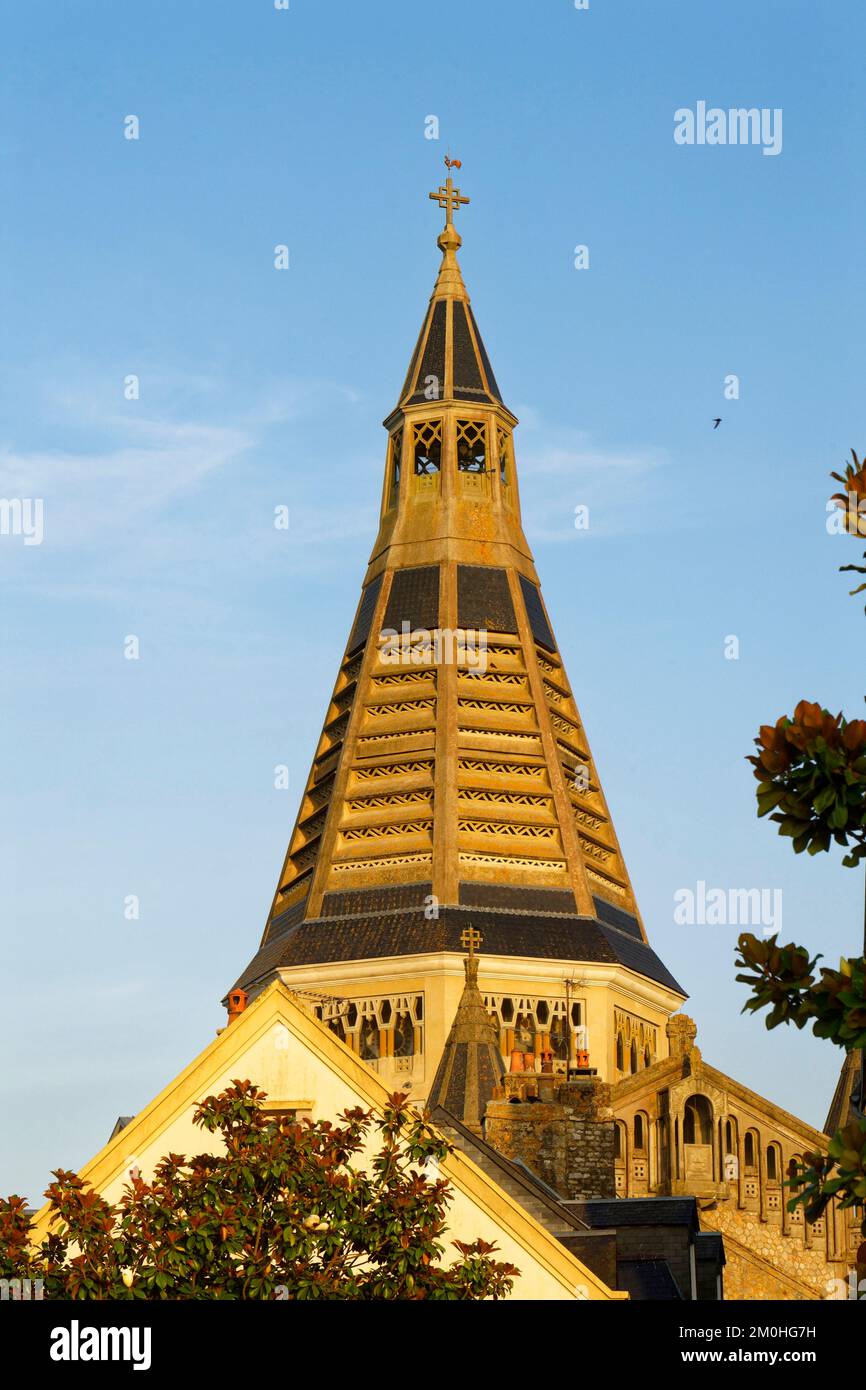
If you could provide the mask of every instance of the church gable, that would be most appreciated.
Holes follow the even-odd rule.
[[[241,1014],[81,1169],[79,1174],[110,1201],[117,1201],[133,1166],[148,1178],[157,1162],[169,1151],[189,1155],[206,1151],[215,1140],[192,1124],[193,1108],[204,1096],[222,1091],[234,1078],[250,1079],[267,1093],[267,1108],[291,1111],[314,1120],[333,1119],[343,1110],[357,1106],[381,1112],[389,1092],[376,1075],[325,1025],[305,1010],[284,986],[277,981]],[[441,1163],[442,1174],[452,1185],[453,1199],[449,1207],[446,1240],[482,1238],[497,1245],[499,1258],[521,1269],[512,1297],[523,1299],[605,1299],[618,1297],[466,1156],[455,1151]],[[36,1217],[37,1238],[47,1233],[49,1211],[45,1206]]]

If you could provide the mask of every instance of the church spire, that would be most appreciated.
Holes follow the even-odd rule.
[[[401,1011],[438,1060],[456,1004],[442,1007],[457,974],[452,956],[469,921],[483,927],[491,979],[520,982],[520,997],[544,981],[569,979],[575,962],[588,962],[608,980],[623,980],[622,1008],[639,997],[677,1007],[683,993],[647,944],[631,883],[522,527],[513,441],[516,418],[504,404],[473,314],[457,260],[460,238],[453,221],[469,202],[453,182],[451,162],[445,182],[431,196],[447,219],[438,240],[442,260],[403,390],[388,418],[380,523],[260,948],[240,980],[254,990],[275,972],[298,985],[369,991],[384,971],[394,992],[377,1018],[379,1071],[418,1078],[399,1049],[408,1046],[408,1021],[393,1038],[393,1020]],[[409,996],[410,977],[425,996]]]

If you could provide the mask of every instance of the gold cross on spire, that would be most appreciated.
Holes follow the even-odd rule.
[[[440,185],[437,191],[429,193],[429,198],[438,203],[439,207],[446,211],[446,226],[453,225],[453,215],[461,206],[469,203],[470,199],[461,195],[459,188],[454,188],[450,170],[454,167],[461,168],[461,161],[445,156],[445,164],[449,171],[444,186]]]
[[[482,944],[483,938],[480,932],[471,925],[461,932],[460,941],[462,946],[468,950],[469,957],[473,959],[475,950]]]

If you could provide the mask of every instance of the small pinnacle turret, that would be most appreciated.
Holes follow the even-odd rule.
[[[445,184],[428,196],[447,212],[445,225],[437,240],[442,259],[428,308],[398,403],[398,411],[406,407],[441,401],[475,401],[505,409],[491,365],[473,314],[457,257],[462,241],[453,221],[454,212],[471,201],[454,188],[450,170]],[[507,427],[513,428],[517,418],[505,411]],[[391,429],[393,415],[384,423]]]
[[[463,961],[465,984],[458,1008],[438,1067],[428,1101],[428,1107],[432,1113],[440,1106],[452,1116],[480,1134],[486,1105],[502,1081],[505,1070],[499,1046],[499,1034],[486,1009],[478,985],[479,961],[474,947],[481,944],[481,934],[471,927],[461,933],[461,943],[469,949]]]

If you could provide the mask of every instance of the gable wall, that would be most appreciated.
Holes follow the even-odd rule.
[[[157,1161],[169,1151],[182,1153],[215,1152],[220,1142],[192,1124],[194,1104],[206,1095],[219,1092],[236,1079],[253,1081],[266,1091],[271,1102],[309,1107],[313,1119],[334,1118],[345,1108],[382,1109],[388,1092],[361,1061],[323,1025],[300,1009],[282,985],[275,984],[214,1042],[80,1172],[110,1201],[117,1201],[133,1161],[147,1179]],[[604,1299],[617,1297],[465,1156],[454,1152],[442,1163],[442,1174],[451,1181],[453,1194],[446,1237],[446,1259],[451,1259],[450,1241],[482,1238],[498,1246],[498,1258],[516,1265],[521,1272],[512,1297],[524,1300]],[[37,1232],[47,1230],[47,1208],[37,1217]]]

